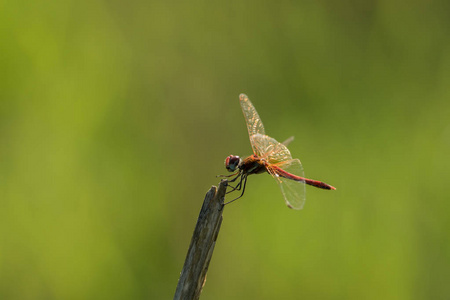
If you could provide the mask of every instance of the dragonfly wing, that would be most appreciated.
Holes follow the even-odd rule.
[[[299,159],[293,159],[274,164],[275,167],[271,166],[267,167],[269,172],[277,182],[280,188],[284,198],[287,206],[290,208],[299,210],[303,208],[305,202],[306,196],[306,192],[305,183],[301,181],[296,181],[282,176],[284,175],[277,170],[276,166],[287,172],[304,178],[303,168]]]
[[[281,143],[284,144],[286,146],[287,146],[294,140],[294,136],[292,136],[290,137],[283,142]]]
[[[292,157],[288,148],[283,144],[279,142],[273,138],[266,135],[256,134],[252,136],[251,135],[250,140],[255,154],[267,160],[268,163],[274,164],[286,161],[292,160]]]
[[[265,132],[263,124],[257,112],[247,95],[243,94],[240,94],[239,98],[241,107],[246,121],[247,126],[250,139],[251,141],[251,137],[256,134],[265,135]],[[255,152],[255,149],[252,143],[252,147]]]

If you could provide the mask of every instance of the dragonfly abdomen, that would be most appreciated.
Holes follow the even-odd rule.
[[[319,181],[309,179],[292,174],[282,169],[277,166],[272,166],[272,168],[276,173],[277,174],[282,177],[293,180],[306,183],[306,184],[320,188],[330,190],[334,190],[336,189],[332,186],[326,183]]]

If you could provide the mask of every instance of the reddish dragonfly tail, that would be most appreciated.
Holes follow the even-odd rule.
[[[289,179],[301,182],[303,182],[309,185],[316,186],[314,187],[330,190],[335,190],[336,188],[326,183],[319,181],[309,179],[292,174],[276,166],[271,167],[274,169],[279,176]]]
[[[300,179],[303,179],[305,183],[319,188],[330,190],[335,190],[336,188],[326,183],[319,181],[308,179],[296,176],[297,177]],[[303,180],[300,180],[295,179],[293,180],[301,181]]]

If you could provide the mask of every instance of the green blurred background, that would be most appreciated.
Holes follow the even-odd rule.
[[[301,158],[307,177],[322,180],[337,187],[336,192],[307,188],[307,203],[302,211],[288,210],[275,182],[269,175],[250,176],[245,197],[225,209],[222,227],[201,299],[450,299],[450,200],[448,189],[450,174],[450,9],[449,1],[311,1],[252,2],[92,1],[0,1],[0,299],[172,299],[205,192],[220,181],[214,176],[225,173],[223,162],[227,154],[248,155],[251,150],[237,95],[247,93],[265,123],[266,133],[281,141],[294,134],[296,140],[289,146],[294,157]]]

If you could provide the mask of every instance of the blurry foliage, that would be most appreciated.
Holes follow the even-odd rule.
[[[0,3],[0,299],[170,299],[173,295],[205,191],[218,182],[214,175],[224,173],[223,160],[228,154],[247,155],[251,150],[238,101],[239,92],[248,93],[264,122],[268,134],[281,141],[294,134],[291,152],[302,160],[307,177],[323,180],[338,188],[333,192],[308,188],[305,208],[301,212],[288,210],[271,176],[250,176],[245,197],[227,208],[202,299],[443,299],[449,297],[450,259],[450,199],[447,192],[450,164],[450,4],[445,1],[367,1],[233,2],[95,1],[8,1]]]

